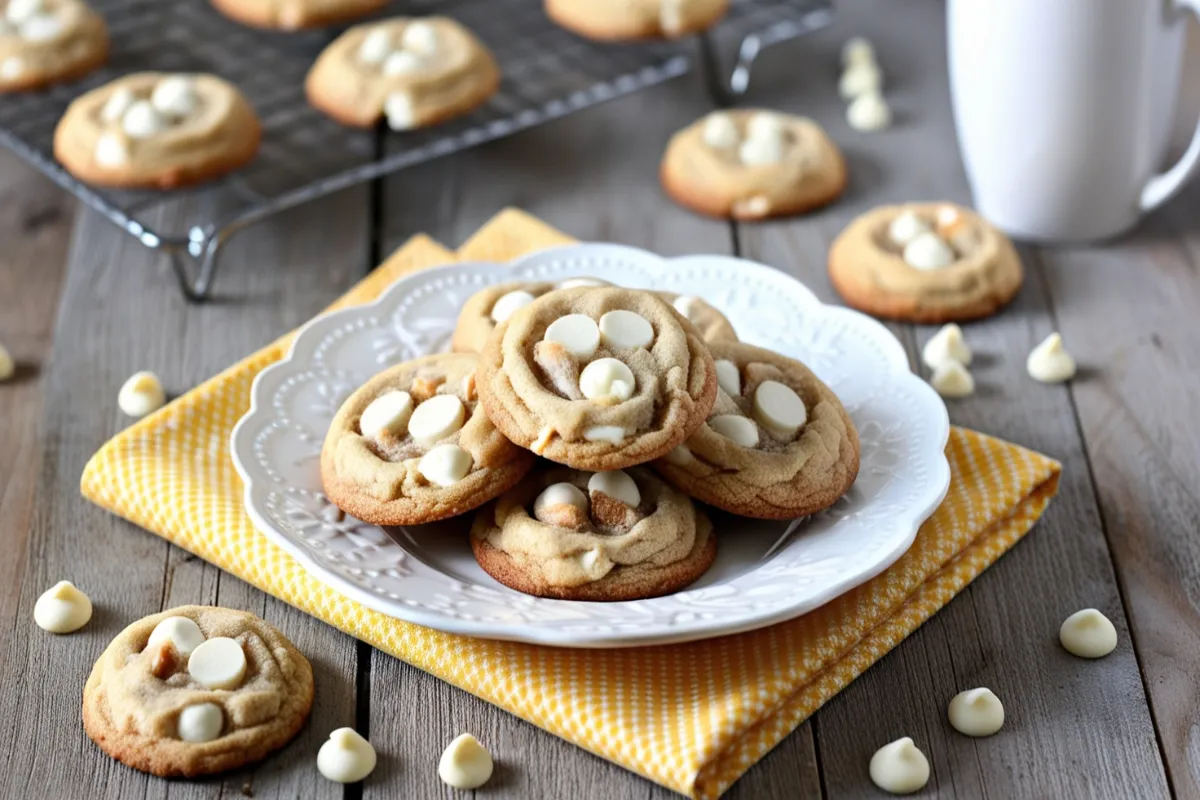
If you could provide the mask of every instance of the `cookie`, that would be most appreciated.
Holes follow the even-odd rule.
[[[476,354],[435,354],[394,366],[377,375],[352,394],[339,409],[329,429],[321,452],[321,476],[326,495],[338,508],[359,519],[378,525],[410,525],[430,522],[471,511],[515,485],[532,466],[535,458],[503,437],[484,414],[476,392]]]
[[[746,221],[799,214],[821,207],[838,198],[846,186],[847,172],[841,152],[818,124],[807,118],[763,110],[716,111],[676,133],[668,144],[660,168],[660,179],[666,193],[679,204],[706,215]]]
[[[683,295],[665,291],[660,291],[655,293],[668,302],[697,328],[705,342],[738,341],[737,335],[730,321],[717,309],[701,298],[694,295]]]
[[[569,288],[581,286],[611,286],[608,282],[596,278],[582,277],[568,279],[557,283],[516,281],[490,286],[475,293],[464,303],[457,320],[451,343],[452,349],[457,352],[481,353],[497,323],[505,321],[517,310],[544,294],[558,288]]]
[[[311,104],[345,125],[373,128],[384,117],[392,130],[401,131],[429,126],[466,114],[487,100],[499,86],[500,72],[491,54],[469,30],[448,17],[409,18],[399,17],[350,28],[324,49],[307,75],[305,87]]]
[[[545,0],[545,12],[557,24],[589,39],[615,41],[654,38],[673,38],[708,29],[723,17],[728,10],[729,0]]]
[[[130,188],[172,188],[206,181],[241,167],[255,157],[261,137],[261,125],[251,106],[234,86],[214,75],[143,72],[127,75],[80,96],[71,103],[54,132],[54,156],[76,177],[91,184]]]
[[[358,18],[383,8],[388,0],[211,0],[214,7],[226,16],[245,25],[266,29],[297,30],[326,26]]]
[[[567,600],[612,601],[642,599],[676,592],[698,579],[714,562],[717,544],[709,519],[684,495],[670,487],[647,468],[595,473],[548,465],[531,473],[521,484],[478,513],[471,530],[472,549],[480,566],[497,581],[524,593]]]
[[[306,658],[274,627],[250,613],[217,607],[183,606],[144,618],[128,626],[109,644],[96,663],[84,687],[82,719],[86,733],[106,753],[130,767],[164,777],[193,777],[231,770],[259,760],[283,746],[301,730],[311,710],[314,688],[312,668]]]
[[[107,28],[101,17],[79,0],[8,0],[0,17],[0,93],[28,90],[77,79],[103,64],[107,58],[109,47]]]
[[[517,310],[489,339],[479,362],[479,397],[487,414],[499,430],[513,442],[551,460],[579,469],[612,470],[643,463],[666,453],[703,423],[716,396],[716,377],[711,356],[695,328],[654,293],[627,289],[586,287],[554,291]]]
[[[738,515],[768,519],[791,519],[811,514],[831,505],[852,486],[859,468],[860,447],[856,429],[837,396],[801,362],[745,343],[712,343],[720,390],[706,422],[683,444],[652,465],[672,486],[696,499]]]
[[[989,316],[1011,301],[1021,286],[1024,270],[1012,241],[973,211],[950,203],[916,203],[879,207],[857,218],[841,232],[829,249],[828,274],[835,289],[849,305],[872,315],[913,322],[937,324],[953,321],[965,321]]]

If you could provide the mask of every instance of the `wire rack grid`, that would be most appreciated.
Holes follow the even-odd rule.
[[[168,255],[184,295],[193,301],[206,298],[212,289],[222,245],[235,232],[274,213],[413,165],[486,142],[675,77],[690,69],[689,49],[677,42],[592,43],[561,29],[545,17],[539,0],[414,0],[394,4],[385,13],[446,13],[471,29],[493,51],[504,75],[499,91],[480,109],[455,121],[431,128],[401,133],[348,129],[307,105],[303,80],[316,56],[341,30],[284,33],[254,30],[225,19],[204,0],[90,0],[110,27],[110,62],[81,81],[40,92],[11,95],[0,99],[0,141],[64,188],[150,247]],[[263,120],[263,138],[259,154],[246,168],[211,183],[171,192],[107,190],[90,187],[71,176],[52,157],[53,128],[72,99],[125,73],[142,70],[212,72],[237,84]],[[734,0],[722,27],[722,39],[741,42],[728,88],[735,95],[745,91],[754,59],[762,48],[823,26],[831,19],[830,0]],[[188,213],[163,215],[161,209],[182,200]],[[181,220],[164,228],[151,221],[168,218]]]

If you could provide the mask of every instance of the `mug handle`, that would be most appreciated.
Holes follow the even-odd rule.
[[[1200,163],[1200,119],[1185,151],[1178,161],[1165,172],[1152,177],[1142,190],[1139,203],[1142,211],[1147,212],[1156,208],[1174,195],[1193,174]],[[1175,0],[1175,9],[1189,11],[1200,20],[1200,0]]]

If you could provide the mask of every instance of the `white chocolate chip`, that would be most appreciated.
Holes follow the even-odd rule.
[[[846,115],[848,124],[854,129],[863,132],[876,132],[889,128],[892,121],[891,109],[881,93],[877,91],[867,91],[859,95],[848,105]]]
[[[755,390],[753,406],[755,421],[777,434],[783,436],[793,436],[807,421],[807,412],[804,402],[794,390],[780,382],[768,380],[761,383]]]
[[[422,21],[412,21],[404,29],[401,36],[401,44],[403,48],[423,56],[430,56],[436,53],[439,47],[437,30],[432,24]]]
[[[650,346],[654,339],[654,331],[650,322],[640,315],[631,311],[619,309],[605,313],[601,316],[598,327],[603,341],[608,347],[616,349],[626,349]]]
[[[707,115],[702,128],[702,140],[710,147],[717,149],[728,149],[738,145],[740,137],[738,130],[731,116],[723,112],[715,112]]]
[[[753,421],[746,417],[736,414],[728,414],[715,416],[707,422],[713,431],[740,446],[746,448],[755,448],[759,442],[759,435],[757,427]]]
[[[972,737],[984,737],[993,735],[1000,730],[1003,725],[1005,717],[1003,705],[997,696],[988,688],[976,688],[959,693],[951,701],[948,708],[948,718],[952,726],[959,732]]]
[[[43,0],[9,0],[5,10],[5,15],[8,21],[18,24],[42,12],[45,7]]]
[[[957,324],[951,323],[944,326],[926,343],[922,350],[922,359],[928,367],[935,370],[947,361],[956,361],[965,366],[970,366],[972,359],[972,352],[964,340],[961,328]]]
[[[440,759],[438,767],[438,775],[444,783],[456,789],[467,790],[478,788],[487,782],[493,773],[494,765],[490,754],[470,733],[464,733],[455,738],[445,750]]]
[[[1074,358],[1065,350],[1060,334],[1053,333],[1031,351],[1027,359],[1027,372],[1034,379],[1043,383],[1058,383],[1068,381],[1075,376],[1077,367]]]
[[[353,729],[348,727],[335,730],[319,750],[317,758],[318,771],[327,779],[340,783],[354,783],[364,780],[375,768],[377,761],[377,755],[372,745]]]
[[[159,133],[166,129],[166,122],[162,116],[148,100],[136,100],[126,111],[122,120],[122,129],[131,137],[137,139],[146,138]]]
[[[864,37],[853,37],[844,44],[841,53],[842,66],[848,68],[854,65],[863,63],[874,64],[876,60],[873,45]]]
[[[464,425],[465,409],[463,404],[456,395],[435,395],[417,406],[409,419],[408,428],[410,435],[420,444],[427,445],[435,443],[459,430]]]
[[[203,642],[194,649],[188,659],[188,672],[191,677],[207,689],[216,690],[237,688],[244,678],[247,665],[245,654],[241,644],[232,638],[224,637],[214,637]]]
[[[684,444],[679,444],[665,455],[665,460],[670,464],[679,466],[688,463],[693,457],[690,449]]]
[[[883,84],[882,73],[874,62],[868,63],[858,62],[847,68],[842,75],[839,84],[839,92],[844,100],[851,100],[869,92],[881,93]]]
[[[119,135],[109,132],[101,135],[97,140],[94,153],[94,161],[99,166],[107,168],[118,168],[127,164],[129,154],[125,142]]]
[[[118,406],[123,413],[131,417],[142,417],[162,407],[166,401],[166,395],[161,383],[154,373],[142,370],[130,377],[122,386],[118,395]]]
[[[507,293],[498,298],[493,305],[490,314],[492,320],[497,323],[505,322],[519,309],[531,303],[536,299],[534,295],[527,291],[521,290],[515,290]]]
[[[444,444],[433,448],[420,459],[417,469],[419,473],[431,483],[442,487],[451,486],[462,480],[470,471],[473,465],[473,460],[471,454],[456,444]]]
[[[659,24],[664,36],[671,37],[680,35],[684,29],[683,7],[686,0],[661,0],[659,15]]]
[[[577,277],[562,281],[557,285],[556,289],[564,289],[588,287],[599,287],[612,286],[609,282],[597,278],[587,277]]]
[[[954,262],[955,256],[953,251],[948,244],[935,233],[927,232],[918,235],[906,244],[903,251],[903,260],[908,264],[916,269],[923,270],[933,270],[943,268]]]
[[[19,23],[19,33],[22,39],[32,42],[45,42],[58,38],[65,31],[62,23],[56,16],[49,14],[37,14]]]
[[[8,350],[0,343],[0,382],[10,379],[15,374],[16,368],[15,362]]]
[[[127,87],[121,87],[112,92],[101,111],[101,119],[107,123],[113,123],[121,119],[129,108],[135,102],[136,97],[131,89]]]
[[[781,136],[773,136],[750,137],[744,140],[739,147],[739,159],[744,165],[751,166],[769,165],[780,162],[783,158],[784,142]]]
[[[732,397],[737,397],[741,395],[741,378],[738,366],[732,361],[725,359],[719,359],[714,362],[718,387]]]
[[[617,426],[602,425],[588,428],[584,431],[583,436],[586,441],[604,441],[615,445],[619,445],[623,443],[627,435],[624,428]]]
[[[409,75],[421,70],[421,62],[420,57],[408,51],[401,50],[390,53],[383,62],[382,71],[384,75],[389,76]]]
[[[910,209],[899,214],[893,219],[888,228],[888,236],[892,243],[900,247],[904,247],[919,235],[930,232],[931,228],[927,222],[915,212]]]
[[[198,99],[193,80],[189,77],[182,75],[173,75],[164,78],[157,83],[151,95],[150,101],[152,106],[159,112],[170,118],[183,118],[194,112],[198,104]]]
[[[546,329],[543,339],[560,343],[571,355],[581,360],[588,359],[593,356],[600,343],[600,331],[595,321],[585,314],[569,314],[553,321]]]
[[[201,703],[185,707],[180,713],[177,722],[177,732],[180,739],[187,742],[199,743],[211,741],[219,737],[224,724],[224,717],[221,707],[213,703]]]
[[[64,634],[78,630],[90,620],[92,613],[92,604],[89,598],[69,581],[60,581],[37,598],[33,612],[35,623],[42,629],[52,633]]]
[[[632,508],[637,508],[641,502],[641,495],[637,485],[631,476],[621,470],[594,473],[588,481],[588,493],[601,492],[619,501]]]
[[[405,131],[413,129],[417,124],[413,99],[409,93],[402,91],[396,91],[391,93],[385,98],[384,111],[389,127],[395,131]]]
[[[691,319],[691,315],[695,305],[699,298],[689,295],[679,295],[673,300],[672,304],[676,311],[685,317]]]
[[[627,365],[615,358],[601,358],[588,364],[580,375],[580,389],[583,395],[590,400],[608,403],[624,402],[632,397],[635,389],[635,377]]]
[[[547,486],[535,499],[533,507],[534,516],[540,519],[545,509],[560,505],[569,505],[577,508],[585,514],[589,513],[589,500],[587,495],[575,485],[567,482],[561,482]]]
[[[732,207],[733,212],[738,218],[747,219],[759,219],[768,215],[772,208],[770,199],[761,193],[745,198],[736,200]]]
[[[599,561],[602,554],[600,548],[592,548],[576,555],[577,562],[584,571],[591,574],[596,565]]]
[[[164,619],[157,624],[151,633],[147,642],[146,649],[156,648],[164,642],[169,641],[180,656],[186,658],[190,656],[195,649],[205,642],[205,636],[195,621],[190,618],[181,616],[173,616]]]
[[[364,437],[377,440],[384,432],[393,437],[402,437],[405,433],[414,409],[414,405],[411,395],[405,391],[391,390],[373,399],[360,416],[359,425],[360,432]]]
[[[1060,631],[1060,643],[1070,653],[1078,657],[1093,659],[1103,657],[1111,653],[1117,645],[1117,633],[1113,624],[1104,614],[1093,608],[1087,608],[1074,613],[1063,622]]]
[[[757,138],[779,140],[783,140],[786,129],[786,122],[783,116],[774,112],[765,111],[755,113],[749,118],[746,124],[747,137],[752,139]]]
[[[9,56],[0,63],[0,78],[8,80],[17,78],[24,73],[25,69],[24,60],[18,56]]]
[[[895,794],[908,794],[919,790],[927,784],[930,773],[928,761],[923,753],[916,747],[911,738],[904,737],[882,747],[872,756],[869,766],[870,779],[882,790]]]
[[[367,33],[360,44],[358,54],[361,61],[368,64],[378,64],[384,61],[391,51],[391,36],[390,31],[384,28],[375,28]]]
[[[972,374],[958,361],[948,360],[936,367],[930,379],[930,384],[940,396],[947,398],[961,398],[969,396],[975,392],[975,384]]]

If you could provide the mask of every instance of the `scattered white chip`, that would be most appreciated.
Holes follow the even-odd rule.
[[[358,53],[360,58],[364,63],[373,64],[381,64],[391,51],[391,34],[386,28],[375,28],[367,33],[360,44]]]
[[[651,323],[639,314],[628,310],[618,309],[606,313],[601,316],[598,327],[603,341],[608,347],[616,349],[626,349],[650,346],[654,339],[654,332]]]
[[[713,112],[706,117],[702,129],[702,140],[710,147],[717,149],[728,149],[737,145],[740,138],[738,130],[731,116],[723,112]]]
[[[118,168],[127,164],[129,155],[128,149],[123,139],[115,133],[109,132],[101,135],[97,140],[94,153],[94,161],[99,166],[107,168]]]
[[[23,59],[18,56],[9,56],[0,62],[0,78],[10,80],[18,77],[25,72],[25,64]]]
[[[505,322],[519,309],[531,303],[536,299],[534,295],[527,291],[521,290],[515,290],[507,293],[498,298],[493,305],[490,314],[492,320],[497,323]]]
[[[173,616],[164,619],[157,624],[150,635],[146,646],[148,650],[156,647],[165,641],[170,641],[178,654],[185,658],[189,657],[196,648],[203,644],[206,639],[196,622],[190,618],[181,616]]]
[[[1077,369],[1075,360],[1064,347],[1060,334],[1053,333],[1031,351],[1027,359],[1027,369],[1029,376],[1042,383],[1058,383],[1068,381],[1074,377]]]
[[[465,419],[465,407],[456,395],[447,394],[434,396],[424,401],[413,411],[408,423],[409,434],[419,443],[426,445],[433,444],[457,431],[463,426]]]
[[[873,45],[864,37],[853,37],[844,44],[841,53],[842,67],[849,68],[858,64],[874,64],[876,60]]]
[[[984,737],[993,735],[1002,728],[1005,717],[1004,708],[999,698],[989,688],[976,688],[959,693],[951,701],[948,708],[948,718],[952,726],[959,732],[972,737]]]
[[[319,750],[317,758],[318,771],[327,779],[340,783],[354,783],[364,780],[375,768],[377,761],[377,755],[372,745],[352,728],[347,727],[334,730]]]
[[[8,350],[0,343],[0,381],[4,381],[9,379],[15,374],[16,368],[15,362]]]
[[[1117,646],[1117,633],[1113,623],[1102,613],[1093,607],[1073,613],[1063,622],[1060,631],[1060,643],[1070,653],[1078,657],[1093,659],[1109,655]]]
[[[553,321],[547,328],[543,337],[544,340],[558,342],[572,355],[581,360],[591,358],[599,346],[600,340],[600,329],[592,318],[584,314],[569,314]]]
[[[405,391],[391,390],[377,397],[365,408],[360,417],[359,426],[362,436],[371,439],[378,439],[384,432],[393,437],[402,437],[405,433],[414,409],[414,405],[411,395]]]
[[[627,434],[624,428],[617,426],[602,425],[588,428],[584,431],[583,436],[586,441],[602,441],[617,445],[623,444]]]
[[[892,114],[889,106],[881,93],[877,91],[868,91],[859,95],[848,105],[846,114],[848,124],[856,130],[864,132],[876,132],[889,128],[892,121]]]
[[[58,38],[64,31],[64,25],[56,16],[49,14],[37,14],[26,19],[19,24],[19,36],[29,42],[45,42]]]
[[[201,703],[185,707],[180,713],[177,722],[177,730],[179,738],[183,741],[197,743],[211,741],[219,737],[224,724],[224,717],[221,707],[213,703]]]
[[[401,35],[401,44],[403,48],[423,56],[430,56],[436,53],[439,47],[437,30],[432,24],[422,21],[413,21],[406,25]]]
[[[147,138],[162,132],[167,126],[164,118],[148,100],[135,100],[126,111],[122,120],[122,127],[129,136],[136,139]]]
[[[42,629],[52,633],[64,634],[75,631],[82,627],[90,620],[92,613],[92,605],[90,599],[69,581],[60,581],[37,598],[33,612],[35,623]]]
[[[927,758],[915,745],[910,737],[904,737],[880,748],[872,757],[869,764],[869,772],[871,779],[880,789],[895,794],[908,794],[919,790],[927,784],[930,773],[930,769]]]
[[[473,460],[471,454],[456,444],[444,444],[433,448],[421,458],[418,464],[418,472],[431,483],[442,487],[451,486],[462,480],[470,471],[473,465]]]
[[[9,0],[5,10],[5,15],[8,21],[13,23],[18,24],[42,12],[45,8],[45,3],[41,0]]]
[[[935,370],[947,361],[955,361],[965,366],[970,366],[972,359],[972,352],[965,342],[961,328],[957,324],[951,323],[942,327],[925,345],[922,350],[922,359],[929,368]]]
[[[234,639],[226,637],[214,637],[203,642],[194,649],[188,659],[188,673],[196,681],[206,688],[213,690],[233,689],[240,685],[245,675],[247,662],[242,645]]]
[[[135,102],[136,97],[131,89],[127,87],[121,87],[111,93],[101,111],[101,118],[104,122],[111,123],[116,122],[121,119],[129,108]]]
[[[715,364],[716,377],[719,388],[732,397],[737,397],[741,395],[741,378],[738,366],[730,360],[724,359],[716,359]]]
[[[768,380],[759,384],[754,393],[753,408],[755,419],[762,425],[778,435],[785,436],[793,436],[807,421],[807,412],[804,402],[794,390],[780,382]]]
[[[857,63],[852,65],[843,73],[839,82],[839,92],[845,100],[851,100],[869,92],[881,93],[883,84],[882,74],[877,65],[873,63]]]
[[[930,384],[941,397],[954,399],[966,397],[974,393],[975,383],[973,377],[967,369],[959,361],[948,360],[936,367],[930,379]]]
[[[123,413],[131,417],[140,418],[160,408],[166,403],[166,395],[161,383],[154,373],[147,371],[141,371],[130,377],[122,386],[118,395],[118,406]]]
[[[574,484],[563,482],[548,485],[535,499],[533,507],[534,516],[540,518],[540,514],[546,509],[560,505],[572,505],[587,514],[590,508],[588,496]]]
[[[559,283],[556,288],[559,289],[566,289],[590,287],[604,287],[613,285],[608,282],[597,278],[589,277],[577,277],[565,280]]]
[[[618,359],[610,358],[601,358],[588,364],[583,370],[580,376],[580,390],[585,397],[591,400],[608,403],[624,402],[632,397],[635,389],[635,378],[628,366]]]
[[[746,166],[757,166],[774,164],[779,162],[783,159],[784,149],[784,141],[782,136],[767,136],[750,137],[744,140],[741,144],[738,151],[740,161]]]
[[[594,473],[590,478],[588,484],[589,493],[600,492],[617,500],[632,508],[637,508],[641,502],[641,495],[637,485],[631,476],[621,470]]]
[[[926,270],[939,269],[950,265],[955,259],[954,253],[948,244],[935,233],[927,232],[918,235],[906,244],[903,251],[903,260],[915,269]]]
[[[382,71],[384,75],[389,76],[409,75],[417,72],[422,68],[420,57],[408,51],[401,50],[390,53],[383,62]]]
[[[709,426],[718,434],[745,448],[755,448],[759,442],[759,436],[758,429],[754,422],[748,418],[737,414],[717,415],[708,421]]]
[[[438,767],[439,777],[448,785],[457,789],[466,790],[478,788],[487,782],[493,773],[494,765],[490,754],[470,733],[464,733],[455,738],[442,754]]]
[[[401,91],[391,92],[386,98],[384,105],[384,111],[389,127],[395,131],[405,131],[413,129],[417,124],[413,100],[409,93]]]

